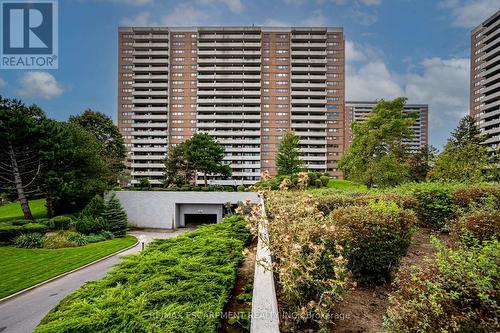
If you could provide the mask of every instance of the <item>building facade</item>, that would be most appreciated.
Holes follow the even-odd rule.
[[[412,127],[414,134],[413,139],[405,141],[411,152],[416,152],[422,147],[428,145],[428,117],[429,109],[427,104],[406,104],[403,111],[408,113],[413,112],[418,114],[418,117]],[[347,101],[345,107],[346,111],[345,118],[345,144],[344,149],[346,150],[352,142],[353,136],[351,128],[352,122],[366,120],[368,113],[370,113],[377,103],[377,101]]]
[[[342,28],[288,27],[160,27],[156,28],[124,27],[119,29],[118,123],[127,147],[133,184],[141,178],[148,178],[152,184],[160,184],[163,178],[164,162],[169,147],[189,139],[195,132],[205,132],[215,137],[225,148],[225,162],[232,167],[232,178],[223,180],[212,176],[211,183],[233,185],[252,184],[259,180],[261,172],[267,171],[272,175],[276,174],[275,158],[282,135],[289,130],[299,135],[302,158],[307,169],[329,173],[332,177],[341,178],[342,174],[337,168],[337,160],[342,156],[344,148],[344,106],[345,84],[344,39]]]
[[[482,132],[489,137],[484,143],[497,150],[500,146],[500,10],[474,29],[471,34],[470,99],[470,114],[475,120]]]

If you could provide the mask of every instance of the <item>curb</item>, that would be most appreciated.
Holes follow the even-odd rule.
[[[97,263],[119,254],[135,247],[140,243],[136,236],[132,236],[136,238],[136,243],[127,247],[91,262],[79,267],[67,272],[61,274],[43,281],[37,284],[24,289],[19,291],[15,293],[0,299],[0,304],[12,299],[34,289],[58,279],[93,265]]]

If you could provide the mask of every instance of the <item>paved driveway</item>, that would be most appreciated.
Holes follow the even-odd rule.
[[[70,293],[78,288],[86,282],[96,280],[105,276],[107,272],[122,260],[121,256],[141,252],[141,245],[139,244],[134,247],[126,251],[78,271],[72,273],[13,298],[4,302],[0,303],[0,333],[31,333],[48,311],[53,307],[63,298]],[[190,230],[188,229],[184,229],[171,232],[147,231],[134,231],[129,233],[135,236],[145,235],[147,243],[155,239],[162,239],[174,237]]]

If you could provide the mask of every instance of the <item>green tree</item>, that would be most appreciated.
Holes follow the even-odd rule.
[[[91,217],[94,219],[101,217],[104,211],[105,207],[105,202],[101,195],[97,193],[85,207],[80,214]]]
[[[195,175],[195,171],[193,165],[187,160],[186,155],[186,143],[181,143],[170,147],[167,158],[165,160],[165,184],[167,185],[174,184],[178,186],[190,183],[194,179]]]
[[[294,132],[287,132],[281,140],[276,160],[277,174],[280,175],[292,175],[297,173],[303,169],[303,163],[300,157],[301,154],[298,146],[300,139]]]
[[[105,160],[111,173],[110,174],[110,182],[115,184],[121,171],[125,168],[124,160],[126,155],[126,148],[124,144],[123,138],[119,131],[118,127],[113,123],[112,119],[103,113],[87,109],[81,114],[69,117],[69,122],[81,126],[86,130],[94,134],[98,141],[102,144],[101,155]]]
[[[415,182],[421,182],[425,181],[430,170],[434,160],[437,153],[437,149],[430,145],[423,145],[416,153],[409,154],[408,161],[410,179]]]
[[[91,198],[107,189],[110,171],[101,154],[101,146],[94,135],[77,125],[50,120],[44,123],[43,131],[44,135],[37,144],[43,165],[43,177],[40,183],[41,188],[46,195],[48,212],[51,216],[57,214],[74,212],[80,210],[89,202]]]
[[[107,225],[110,231],[117,237],[124,237],[126,234],[128,221],[127,220],[127,215],[125,211],[117,197],[115,193],[112,193],[109,199],[107,200],[103,215],[106,220]]]
[[[475,182],[485,180],[485,175],[488,165],[488,154],[487,147],[482,144],[485,138],[477,127],[474,121],[469,115],[460,120],[459,124],[444,147],[444,151],[438,156],[429,174],[429,179],[434,180]]]
[[[205,186],[209,185],[208,184],[207,176],[210,174],[219,174],[226,177],[231,175],[231,168],[223,162],[224,154],[224,147],[218,143],[215,139],[208,134],[204,133],[196,133],[191,139],[185,142],[185,149],[186,159],[197,172],[203,173],[204,177]]]
[[[407,164],[408,152],[407,146],[402,141],[412,139],[414,133],[412,127],[418,114],[404,112],[406,98],[401,97],[390,101],[380,100],[370,113],[365,121],[352,123],[353,141],[345,155],[339,162],[339,166],[345,173],[347,178],[356,182],[364,184],[369,187],[376,185],[381,186],[391,186],[396,185],[409,179],[409,168]]]
[[[20,203],[24,218],[32,220],[33,218],[28,202],[27,195],[35,191],[41,170],[41,163],[36,146],[38,138],[40,134],[40,125],[46,120],[45,115],[41,109],[35,105],[28,107],[19,100],[13,99],[8,99],[0,97],[0,191],[10,191],[15,190],[17,198]]]
[[[143,190],[150,190],[151,188],[151,184],[148,178],[142,177],[144,178],[139,178],[139,188]]]

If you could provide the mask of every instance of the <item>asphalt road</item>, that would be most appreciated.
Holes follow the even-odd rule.
[[[87,282],[99,279],[105,276],[107,272],[122,260],[121,256],[141,252],[141,245],[139,244],[133,248],[90,266],[50,282],[11,299],[0,303],[0,333],[31,333],[41,320],[61,299]],[[175,237],[189,230],[187,228],[173,232],[163,232],[143,231],[131,232],[131,234],[137,237],[143,233],[146,237],[148,243],[154,239]]]

